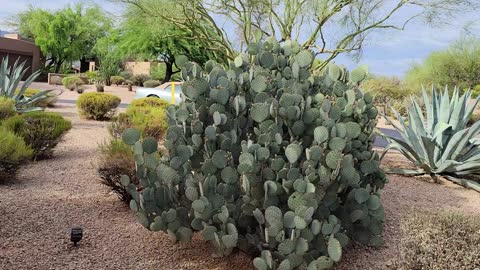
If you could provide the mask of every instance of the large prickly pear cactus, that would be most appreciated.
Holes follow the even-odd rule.
[[[342,250],[352,238],[365,244],[378,245],[382,243],[381,235],[384,221],[384,211],[379,198],[379,191],[386,182],[385,174],[379,169],[379,157],[372,149],[377,112],[369,95],[362,92],[357,86],[367,75],[366,67],[361,67],[349,73],[344,69],[331,64],[322,76],[313,76],[309,70],[315,56],[292,41],[282,45],[271,39],[249,45],[248,54],[240,54],[227,70],[212,61],[207,62],[205,68],[179,57],[185,83],[183,87],[184,102],[177,107],[168,107],[169,127],[166,133],[165,147],[169,152],[158,161],[156,141],[149,138],[141,140],[138,131],[130,129],[125,132],[124,141],[134,147],[138,175],[142,188],[138,190],[125,176],[122,181],[134,198],[130,204],[143,225],[153,231],[165,231],[175,241],[188,241],[197,230],[204,239],[213,243],[219,256],[228,255],[235,247],[253,253],[256,257],[252,263],[258,270],[307,268],[311,269],[328,269],[341,260]]]

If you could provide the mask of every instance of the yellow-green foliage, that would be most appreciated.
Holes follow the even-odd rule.
[[[14,100],[1,96],[0,97],[0,123],[2,120],[15,115],[16,113]]]
[[[142,98],[133,100],[130,104],[131,107],[145,107],[149,106],[166,108],[167,107],[171,104],[170,103],[162,99],[153,97],[145,97],[147,98]]]
[[[110,94],[96,92],[98,93],[87,93],[83,94],[78,98],[77,102],[77,106],[80,114],[84,117],[88,119],[102,120],[111,118],[114,114],[116,109],[122,100],[118,97]]]
[[[66,132],[71,129],[72,126],[70,121],[63,118],[60,114],[51,112],[43,112],[32,112],[19,115],[7,119],[2,123],[2,127],[11,131],[22,137],[27,144],[34,150],[34,158],[50,158],[53,154],[53,149],[58,143]]]
[[[88,71],[84,73],[86,74],[85,75],[88,80],[90,84],[92,84],[99,79],[99,75],[98,71]]]
[[[112,76],[110,80],[111,80],[111,83],[118,86],[119,85],[123,84],[125,81],[125,79],[123,77],[119,76]]]
[[[456,213],[445,212],[435,213],[418,213],[413,210],[413,214],[400,224],[403,236],[400,240],[400,250],[401,256],[394,261],[394,269],[422,269],[437,270],[446,269],[446,265],[450,269],[474,269],[480,265],[480,218],[473,216],[466,216]]]
[[[131,106],[128,108],[126,113],[122,113],[116,116],[109,127],[109,131],[112,136],[116,138],[121,138],[122,133],[128,128],[135,128],[139,130],[143,137],[153,137],[159,140],[163,139],[167,126],[167,119],[164,107],[152,106]]]
[[[407,72],[406,81],[409,88],[418,89],[423,85],[430,87],[432,85],[440,89],[448,85],[452,90],[455,85],[461,89],[471,89],[480,84],[480,39],[462,38],[450,46],[447,50],[435,52],[430,55],[420,64],[415,65]]]
[[[16,172],[21,164],[28,161],[33,155],[33,150],[28,146],[26,144],[22,138],[14,133],[3,128],[0,128],[0,180],[5,180],[15,176]]]
[[[69,76],[62,79],[62,83],[65,88],[71,90],[71,91],[75,90],[78,86],[80,86],[84,84],[82,79],[81,79],[77,76]]]

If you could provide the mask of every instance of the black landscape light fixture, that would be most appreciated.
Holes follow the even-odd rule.
[[[71,240],[74,244],[74,246],[76,246],[78,242],[82,239],[83,235],[83,229],[79,227],[75,227],[71,229]]]

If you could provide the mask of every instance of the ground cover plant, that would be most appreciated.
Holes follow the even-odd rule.
[[[297,268],[328,269],[341,259],[343,249],[351,239],[372,245],[381,245],[384,213],[379,197],[386,180],[385,175],[379,167],[379,157],[372,149],[377,112],[372,103],[372,97],[359,89],[357,85],[367,77],[367,71],[363,67],[350,72],[332,64],[322,77],[312,76],[309,70],[314,58],[313,53],[302,49],[298,43],[287,41],[283,46],[269,38],[264,44],[260,42],[249,44],[248,54],[240,54],[227,70],[211,60],[203,67],[177,56],[177,66],[182,67],[182,76],[186,81],[182,89],[186,101],[177,107],[167,107],[168,125],[164,146],[169,152],[160,159],[156,157],[157,141],[154,137],[141,139],[140,131],[128,128],[123,135],[123,141],[133,147],[140,189],[125,176],[120,179],[134,199],[129,203],[142,225],[153,231],[164,231],[175,241],[189,241],[194,231],[200,231],[203,239],[212,243],[218,256],[228,255],[237,247],[255,256],[253,263],[256,269],[292,269]]]
[[[119,97],[109,94],[97,92],[98,93],[86,93],[80,96],[77,101],[77,105],[80,115],[88,119],[101,120],[110,119],[114,114],[116,109],[122,100]]]
[[[466,91],[461,97],[457,88],[450,97],[447,87],[442,94],[432,88],[430,97],[423,89],[423,101],[425,108],[425,113],[414,98],[407,111],[406,121],[398,112],[394,111],[398,125],[389,116],[384,117],[400,134],[401,138],[385,135],[384,136],[390,143],[385,149],[384,155],[389,149],[395,149],[399,151],[419,169],[414,170],[398,169],[390,169],[391,172],[402,174],[417,175],[425,174],[430,175],[435,179],[440,175],[454,182],[476,190],[480,192],[480,184],[473,180],[463,179],[467,176],[480,176],[480,142],[477,136],[480,132],[480,122],[476,122],[472,126],[467,127],[475,108],[480,100],[480,96],[471,104],[471,91]]]
[[[13,132],[24,139],[25,142],[34,150],[33,157],[35,159],[43,159],[53,157],[53,148],[59,143],[66,132],[71,129],[72,126],[70,121],[63,118],[60,114],[51,112],[31,112],[9,118],[2,122],[2,127]]]

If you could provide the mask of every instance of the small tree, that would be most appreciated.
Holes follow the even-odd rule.
[[[53,68],[54,72],[59,72],[64,63],[78,60],[90,54],[97,40],[107,34],[112,25],[111,19],[97,6],[90,6],[86,7],[81,4],[73,5],[56,11],[52,11],[31,7],[27,10],[18,14],[18,15],[8,23],[17,29],[23,36],[34,39],[36,43],[46,57],[45,61],[47,65],[47,69]]]

